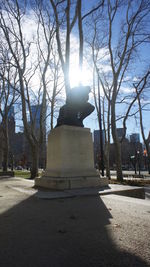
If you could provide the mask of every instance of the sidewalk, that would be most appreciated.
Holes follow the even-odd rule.
[[[99,196],[111,194],[123,195],[132,197],[143,198],[143,200],[145,196],[144,192],[144,188],[142,187],[114,184],[109,184],[108,186],[99,188],[94,188],[76,189],[66,190],[68,189],[61,191],[57,190],[52,190],[40,188],[38,189],[34,188],[34,181],[17,177],[13,178],[15,179],[9,179],[9,183],[8,187],[23,193],[25,193],[29,195],[33,195],[38,198],[45,199],[52,199],[67,198],[79,196],[84,196],[101,195]]]
[[[8,179],[0,179],[0,267],[77,267],[122,266],[136,266],[146,267],[150,266],[150,251],[149,247],[150,241],[150,201],[111,194],[109,195],[87,194],[63,198],[50,199],[48,198],[42,198],[38,196],[39,192],[32,188],[33,181],[15,178]],[[45,194],[50,193],[41,191]]]

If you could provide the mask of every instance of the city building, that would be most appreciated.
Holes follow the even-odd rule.
[[[14,106],[11,106],[9,109],[8,114],[8,118],[13,118],[11,117],[15,118]]]
[[[100,146],[100,130],[94,130],[94,142],[95,146]],[[102,131],[103,145],[105,142],[105,132],[103,129]]]
[[[130,142],[135,143],[141,142],[140,141],[140,137],[139,133],[132,133],[130,136]]]
[[[13,113],[9,113],[8,116],[8,131],[10,141],[12,139],[14,139],[15,131],[15,120],[14,111]]]
[[[1,124],[0,125],[0,170],[2,168],[3,156],[3,145],[2,147],[3,141],[3,134]]]
[[[95,165],[99,162],[101,153],[100,148],[100,130],[94,130],[93,137],[94,135],[94,159]],[[105,132],[106,131],[102,130],[102,134],[103,146],[104,148],[105,140]]]
[[[42,114],[45,119],[43,123],[43,142],[41,148],[40,146],[39,167],[41,168],[45,168],[46,162],[46,105],[43,113],[44,114]],[[32,119],[34,123],[35,129],[37,136],[40,132],[40,122],[42,107],[42,105],[32,105],[31,107]],[[29,152],[30,150],[30,148],[27,144],[26,146],[28,149]],[[28,122],[31,123],[31,122],[32,121]],[[31,154],[30,157],[31,159]]]
[[[28,140],[27,139],[23,128],[23,132],[17,132],[16,134],[15,128],[15,124],[16,126],[14,107],[12,106],[9,111],[8,116],[8,124],[9,144],[9,165],[13,164],[12,163],[12,159],[13,157],[14,166],[18,166],[21,165],[22,167],[26,167],[30,168],[32,160],[31,147]],[[43,126],[44,131],[44,135],[43,142],[40,148],[39,159],[39,167],[41,168],[45,168],[46,160],[46,120]],[[41,105],[35,105],[31,107],[32,116],[34,121],[35,131],[35,132],[38,136],[40,129],[40,121]],[[3,150],[2,143],[3,145],[2,137],[3,139],[2,130],[0,126],[0,168],[2,167],[3,157]],[[29,126],[31,123],[31,121],[29,121]],[[46,118],[46,114],[45,112],[45,116]]]
[[[118,139],[120,139],[121,140],[124,134],[124,128],[117,128],[117,133]]]
[[[138,153],[139,153],[140,159],[141,169],[143,165],[143,158],[142,160],[143,151],[143,147],[141,143],[140,142],[139,134],[134,134],[133,137],[128,139],[125,137],[121,143],[121,152],[122,164],[122,168],[128,169],[133,168],[133,165],[131,160],[134,156],[136,158]],[[100,131],[99,130],[95,130],[93,134],[94,138],[94,157],[95,167],[101,158],[100,151],[100,134],[99,136]],[[110,153],[109,157],[110,161],[110,167],[112,168],[116,168],[116,158],[115,147],[114,143],[111,143],[110,146]],[[117,130],[118,138],[120,139],[123,137],[124,133],[124,128],[118,128]],[[102,133],[103,139],[103,146],[105,143],[105,136],[104,129]],[[134,139],[134,143],[133,141]],[[135,141],[136,139],[136,143]]]
[[[34,122],[36,130],[37,129],[41,128],[40,127],[40,119],[41,109],[41,105],[32,105],[31,107],[32,119]],[[31,121],[30,122],[31,124]]]

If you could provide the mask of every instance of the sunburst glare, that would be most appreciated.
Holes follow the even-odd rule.
[[[73,66],[70,70],[69,79],[70,79],[70,83],[71,87],[73,87],[77,86],[81,83],[83,85],[91,85],[92,79],[92,74],[90,70],[86,68],[83,68],[82,73],[79,68],[75,67],[73,69]]]

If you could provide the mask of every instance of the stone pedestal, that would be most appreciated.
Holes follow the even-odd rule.
[[[48,139],[47,158],[47,163],[46,170],[40,178],[35,178],[35,185],[38,186],[53,189],[59,190],[77,188],[96,187],[100,186],[104,186],[108,184],[107,178],[100,178],[99,175],[94,167],[93,144],[92,140],[92,136],[89,130],[91,129],[72,126],[63,125],[52,130],[49,135]]]

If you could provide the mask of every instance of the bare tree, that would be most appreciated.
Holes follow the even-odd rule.
[[[61,92],[64,86],[62,79],[62,75],[60,67],[60,60],[57,52],[55,39],[56,33],[55,24],[55,20],[53,14],[51,14],[50,6],[46,3],[40,0],[36,0],[36,5],[34,9],[36,15],[38,27],[37,28],[37,40],[38,62],[38,66],[40,70],[41,81],[40,88],[43,93],[43,97],[45,101],[42,102],[46,105],[46,100],[47,98],[47,105],[50,104],[50,128],[53,129],[54,125],[54,119],[55,109],[57,105],[57,97]],[[41,116],[45,113],[41,110]],[[46,108],[43,106],[44,110]]]
[[[143,89],[147,89],[146,92],[146,93],[149,97],[150,89],[150,71],[148,70],[146,74],[136,83],[134,83],[134,87],[135,87],[138,104],[139,109],[140,123],[141,132],[144,144],[147,152],[148,160],[148,171],[150,175],[150,132],[146,138],[146,135],[144,129],[143,116],[143,112],[146,111],[150,112],[150,109],[147,107],[150,106],[150,101],[145,103],[144,98],[144,96],[138,92],[143,91]],[[142,102],[143,99],[143,104]]]
[[[103,137],[105,140],[104,144],[104,148],[101,147],[101,152],[103,148],[104,154],[104,159],[106,170],[106,175],[109,179],[110,177],[109,159],[110,143],[110,129],[111,125],[110,120],[110,103],[109,98],[105,96],[106,95],[102,92],[105,90],[110,94],[111,90],[108,83],[104,84],[102,81],[100,76],[99,65],[100,64],[102,59],[100,59],[99,55],[100,51],[104,49],[106,45],[104,41],[104,38],[99,27],[100,17],[102,21],[103,20],[103,16],[101,10],[98,10],[98,13],[94,14],[92,14],[92,16],[90,26],[87,22],[87,27],[89,28],[89,32],[91,31],[92,34],[86,38],[86,42],[92,51],[91,56],[93,64],[93,93],[97,116],[99,128],[100,129],[100,113],[102,117],[102,119],[101,117],[103,128]],[[97,80],[98,78],[98,85],[96,86],[95,76]],[[97,92],[101,91],[102,96],[100,98],[100,93]],[[101,105],[102,112],[100,111],[100,107]],[[100,130],[100,131],[102,137],[102,130]]]
[[[104,154],[105,163],[106,171],[106,177],[111,178],[110,169],[110,124],[111,126],[110,121],[110,102],[108,101],[107,100],[105,96],[103,98],[103,126],[105,135],[105,139]]]
[[[83,20],[84,20],[95,11],[101,7],[105,1],[101,1],[87,13],[83,15],[82,8],[82,1],[80,0],[73,1],[69,0],[58,1],[50,0],[54,12],[56,23],[56,36],[58,51],[64,75],[66,93],[66,97],[68,95],[70,88],[69,74],[70,66],[70,48],[71,46],[70,41],[71,35],[73,28],[76,23],[77,19],[78,19],[79,44],[79,68],[82,73],[83,57],[83,39],[84,41],[83,34]],[[65,26],[66,30],[65,41],[63,42],[62,37],[61,29],[64,29]],[[64,43],[65,48],[63,47],[62,43]]]
[[[72,20],[70,17],[71,2],[70,0],[64,1],[59,1],[55,2],[54,0],[50,0],[54,13],[56,24],[56,36],[58,52],[60,59],[62,68],[64,75],[65,85],[66,95],[68,95],[68,92],[70,88],[69,74],[70,60],[70,38],[71,32],[76,21],[77,17],[77,9],[78,5],[76,4],[75,10]],[[63,44],[62,38],[61,27],[64,27],[64,23],[66,28],[65,45],[65,54],[63,57],[63,51],[62,42]],[[65,20],[64,18],[65,16]]]
[[[13,106],[16,102],[17,101],[19,96],[17,92],[17,90],[15,90],[16,82],[16,69],[11,65],[9,55],[9,49],[7,49],[3,43],[1,43],[0,54],[0,81],[1,79],[0,86],[0,115],[2,120],[1,121],[1,128],[2,134],[1,138],[3,139],[3,148],[2,146],[3,154],[3,171],[7,171],[8,165],[9,154],[10,150],[9,143],[9,132],[8,128],[9,122],[9,114],[11,111]]]
[[[29,55],[30,51],[30,47],[31,43],[24,44],[24,38],[21,25],[23,17],[25,13],[25,6],[21,10],[19,6],[19,2],[15,0],[15,4],[10,1],[6,1],[3,7],[6,11],[1,10],[0,19],[0,26],[11,53],[13,60],[18,72],[18,80],[22,105],[22,113],[24,128],[26,135],[31,147],[32,155],[32,164],[31,177],[34,177],[38,175],[38,145],[37,136],[35,136],[35,130],[33,121],[32,117],[32,113],[30,105],[29,106],[31,95],[30,97],[28,85],[29,80],[25,76],[27,65],[27,59]],[[31,121],[29,125],[27,115],[27,109],[31,117]]]
[[[108,47],[110,58],[111,67],[112,73],[112,80],[113,78],[112,85],[113,87],[111,99],[111,124],[112,134],[114,142],[116,153],[117,178],[117,179],[122,180],[123,178],[122,174],[121,153],[121,149],[120,144],[117,133],[116,120],[116,107],[117,97],[119,93],[121,86],[123,80],[128,67],[132,59],[132,56],[136,48],[144,41],[146,37],[142,36],[137,38],[137,33],[141,32],[142,28],[141,28],[144,21],[148,19],[150,7],[148,3],[149,2],[139,1],[136,8],[133,7],[131,1],[128,1],[126,8],[125,6],[126,15],[126,19],[122,25],[122,34],[120,37],[119,43],[116,50],[115,48],[114,50],[112,37],[113,31],[113,26],[114,20],[118,10],[121,5],[121,1],[114,1],[114,5],[110,2],[112,1],[108,1],[107,8],[108,12],[109,30]]]
[[[63,98],[64,92],[64,83],[61,70],[60,61],[56,54],[53,54],[53,66],[51,66],[51,84],[52,88],[51,92],[48,91],[47,97],[50,104],[50,129],[53,129],[54,127],[54,119],[56,119],[56,114],[58,114],[59,108],[62,103],[64,96]]]
[[[125,124],[135,100],[132,99],[136,96],[132,94],[132,89],[130,96],[123,94],[122,90],[123,84],[125,80],[126,75],[130,75],[129,72],[131,66],[135,61],[135,54],[138,53],[138,50],[141,45],[148,40],[149,36],[148,25],[150,10],[150,5],[149,1],[137,1],[135,6],[132,1],[128,1],[124,2],[116,0],[112,1],[107,0],[103,15],[103,21],[100,17],[98,21],[98,14],[96,17],[97,21],[97,29],[93,31],[93,36],[96,34],[98,37],[98,27],[100,31],[103,27],[102,36],[98,38],[97,42],[95,44],[95,49],[99,50],[104,42],[105,47],[103,47],[104,52],[100,57],[94,56],[94,60],[97,69],[99,73],[99,78],[106,97],[110,104],[111,110],[111,131],[115,147],[116,157],[117,179],[122,181],[123,177],[122,173],[121,152],[121,144],[117,132],[117,124],[118,120],[125,118],[123,124],[125,129]],[[117,115],[117,107],[120,103],[122,106],[125,104],[129,105],[129,108],[126,107],[126,115],[120,116]],[[122,13],[121,21],[120,22],[118,16],[121,11]],[[106,72],[104,66],[108,65],[108,69]],[[143,26],[145,22],[145,29]],[[130,98],[130,100],[127,104],[127,102]],[[102,23],[99,21],[102,20]],[[117,23],[118,29],[116,26]]]
[[[48,69],[50,58],[51,42],[53,38],[55,31],[54,24],[50,19],[50,14],[45,12],[46,20],[47,18],[46,24],[42,13],[41,6],[38,6],[39,18],[37,25],[37,39],[35,36],[35,32],[33,38],[29,39],[26,39],[23,29],[23,24],[25,19],[26,11],[26,0],[21,3],[17,0],[13,2],[8,0],[3,2],[3,8],[0,12],[0,27],[4,38],[9,48],[12,58],[12,63],[16,67],[18,75],[18,87],[20,92],[22,107],[22,115],[25,133],[28,141],[30,145],[32,155],[31,178],[37,177],[38,173],[39,150],[42,145],[44,139],[45,131],[46,109],[46,96],[47,92],[46,83],[46,74]],[[40,88],[36,88],[36,92],[32,89],[33,85],[33,81],[39,72],[41,73],[41,88],[40,86],[40,82],[35,85]],[[42,45],[40,45],[40,35],[41,33],[46,44],[46,49],[44,50],[42,49]],[[40,126],[37,131],[36,117],[38,112],[40,112]],[[35,56],[37,53],[42,60],[43,65],[39,65],[39,62]],[[33,104],[37,108],[33,113]],[[36,50],[38,45],[38,51]]]

